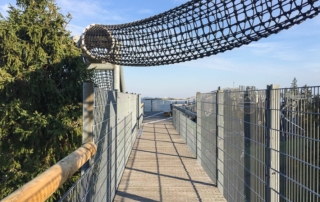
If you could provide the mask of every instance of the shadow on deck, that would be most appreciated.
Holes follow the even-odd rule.
[[[222,195],[214,185],[211,180],[199,164],[196,159],[187,146],[184,141],[173,127],[171,117],[164,117],[163,113],[146,113],[144,120],[143,131],[137,138],[135,144],[131,153],[119,186],[114,201],[205,201],[226,201]]]

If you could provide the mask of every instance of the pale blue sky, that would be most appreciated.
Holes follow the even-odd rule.
[[[217,55],[194,61],[171,65],[155,67],[124,67],[127,91],[142,94],[142,96],[171,97],[178,97],[180,98],[194,96],[197,92],[208,92],[214,90],[219,86],[223,88],[241,85],[250,86],[255,86],[260,89],[264,89],[269,84],[279,84],[283,87],[289,87],[293,77],[297,78],[299,87],[305,84],[311,86],[320,85],[320,15],[315,18],[306,21],[300,25],[295,26],[288,30],[283,31],[278,34],[251,44]],[[71,12],[73,18],[67,28],[74,34],[80,35],[86,26],[96,23],[103,24],[120,24],[138,20],[158,14],[187,2],[187,0],[83,0],[79,1],[75,0],[57,0],[58,7],[61,7],[63,13]],[[2,0],[0,4],[0,12],[3,14],[10,3],[14,5],[15,1],[7,0]]]

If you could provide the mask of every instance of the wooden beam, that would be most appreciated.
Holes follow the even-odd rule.
[[[68,179],[78,170],[80,169],[83,164],[87,161],[95,154],[97,148],[93,141],[85,144],[69,155],[26,184],[2,200],[2,202],[34,201],[35,202],[45,201],[47,199]]]
[[[114,70],[115,65],[108,63],[91,63],[87,69],[90,70],[90,69],[101,70]]]

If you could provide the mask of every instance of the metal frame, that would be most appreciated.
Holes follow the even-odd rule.
[[[320,151],[320,87],[282,88],[277,85],[269,85],[266,90],[258,90],[252,87],[228,90],[220,90],[209,93],[197,93],[197,118],[196,137],[197,157],[204,169],[223,194],[227,201],[276,201],[320,201]],[[174,106],[173,113],[173,123],[175,128],[186,141],[192,152],[194,152],[190,146],[188,130],[191,126],[187,122],[189,113]]]

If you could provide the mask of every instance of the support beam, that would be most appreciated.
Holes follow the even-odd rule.
[[[220,87],[216,95],[216,107],[217,119],[216,117],[217,125],[216,123],[217,131],[217,139],[216,137],[217,148],[216,153],[217,151],[217,157],[218,157],[216,162],[217,168],[217,185],[219,190],[223,195],[224,193],[224,165],[225,161],[224,154],[224,143],[225,139],[224,134],[224,95],[223,90],[220,90]]]
[[[126,92],[125,82],[124,77],[124,71],[122,66],[120,66],[120,80],[121,92]]]
[[[118,65],[114,65],[114,74],[113,72],[114,80],[114,90],[118,90],[120,93],[120,66]]]
[[[94,84],[90,82],[87,82],[83,83],[83,125],[82,142],[83,144],[88,142],[92,142],[93,140],[92,136],[93,128],[93,115],[94,95]]]
[[[267,86],[268,92],[268,97],[269,103],[267,111],[268,115],[268,127],[267,129],[269,141],[269,155],[268,153],[270,159],[268,159],[270,164],[269,174],[270,180],[269,186],[270,201],[275,202],[279,202],[280,198],[278,193],[280,193],[280,174],[279,176],[280,170],[280,105],[281,101],[280,96],[280,85],[271,85]]]
[[[91,63],[87,69],[103,70],[113,70],[115,66],[114,64],[108,63]]]
[[[89,142],[93,142],[93,129],[94,119],[93,115],[94,101],[94,84],[90,82],[87,82],[83,83],[83,121],[82,140],[82,144],[88,143]],[[90,165],[89,161],[82,166],[81,171],[82,176],[90,166]]]

